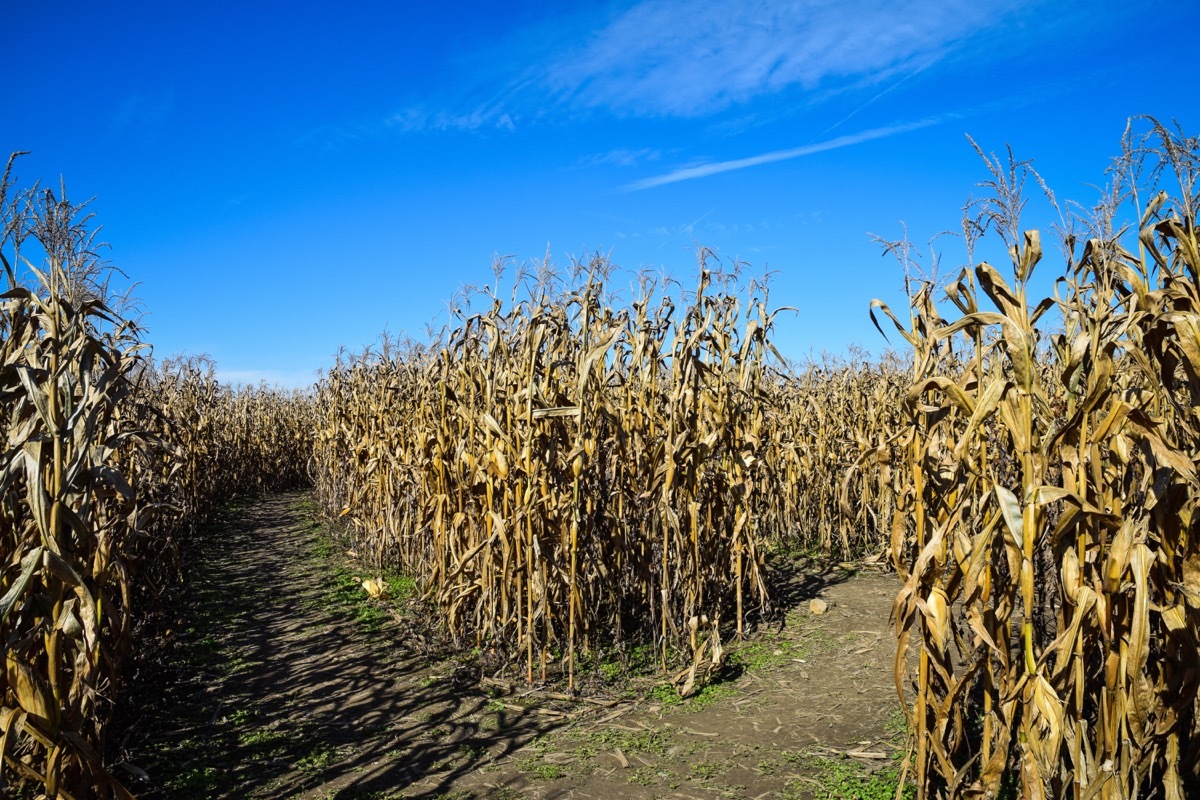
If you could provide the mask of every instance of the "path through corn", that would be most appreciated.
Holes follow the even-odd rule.
[[[177,623],[140,679],[142,703],[129,723],[128,760],[147,775],[130,783],[141,798],[397,798],[704,797],[796,798],[838,796],[886,780],[903,727],[892,681],[893,642],[888,622],[895,576],[841,571],[798,571],[780,579],[786,615],[730,649],[734,669],[694,699],[679,701],[652,680],[618,681],[585,700],[572,700],[550,688],[530,690],[522,680],[481,679],[477,661],[427,646],[415,622],[354,597],[343,553],[332,550],[308,511],[307,494],[269,497],[241,511],[198,555]],[[813,615],[809,601],[818,596],[829,604],[825,614]]]

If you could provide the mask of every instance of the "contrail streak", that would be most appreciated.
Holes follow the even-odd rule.
[[[801,157],[913,131],[940,123],[946,117],[938,117],[862,131],[821,142],[790,149],[769,152],[755,156],[694,166],[633,182],[623,187],[629,191],[637,191],[674,183],[706,177],[716,174]]]

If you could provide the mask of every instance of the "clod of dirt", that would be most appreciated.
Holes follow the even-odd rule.
[[[821,615],[826,613],[828,609],[828,606],[827,602],[819,598],[815,598],[809,601],[809,609],[812,614],[817,615]]]

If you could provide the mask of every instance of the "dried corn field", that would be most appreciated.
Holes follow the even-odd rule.
[[[1031,297],[1031,276],[1044,258],[1039,231],[1021,231],[1022,183],[1033,174],[1027,164],[990,158],[989,199],[973,208],[964,225],[970,246],[985,232],[997,234],[1012,256],[1007,276],[986,261],[971,264],[948,287],[956,315],[945,320],[927,285],[914,296],[911,329],[900,328],[915,352],[915,380],[905,402],[909,423],[897,434],[896,497],[891,555],[903,585],[894,608],[899,639],[895,681],[908,707],[912,740],[911,764],[919,797],[1134,798],[1195,796],[1200,755],[1197,703],[1200,565],[1196,524],[1200,345],[1200,253],[1196,231],[1198,142],[1149,120],[1130,127],[1105,200],[1092,216],[1062,226],[1064,263],[1053,298]],[[915,644],[920,662],[915,682],[906,675],[905,654]]]
[[[4,643],[3,706],[0,710],[0,747],[4,781],[34,786],[51,798],[130,797],[105,760],[106,730],[125,695],[125,673],[140,625],[178,575],[180,538],[208,520],[219,505],[239,493],[282,489],[305,480],[312,425],[308,398],[263,390],[233,391],[216,383],[211,368],[200,362],[153,363],[137,327],[107,306],[103,274],[77,207],[45,190],[13,191],[7,170],[0,188],[0,207],[5,215],[0,250],[9,290],[0,297],[0,426],[5,432],[0,470],[0,548],[5,576],[0,604],[0,636]],[[18,282],[15,264],[29,267],[30,280]],[[45,256],[39,268],[26,261],[31,251]]]
[[[649,646],[686,696],[770,607],[767,554],[805,552],[838,562],[887,553],[897,575],[895,683],[908,717],[907,781],[919,797],[1183,798],[1196,789],[1200,755],[1197,708],[1200,563],[1192,514],[1200,491],[1200,247],[1196,232],[1198,142],[1151,122],[1131,126],[1101,206],[1086,218],[1064,211],[1056,227],[1065,261],[1049,299],[1036,296],[1043,236],[1021,225],[1027,164],[984,156],[992,177],[963,222],[968,264],[946,287],[913,281],[906,323],[876,302],[910,347],[911,356],[790,366],[771,342],[778,313],[766,286],[700,250],[696,285],[685,293],[640,275],[629,289],[604,257],[576,264],[565,282],[547,265],[517,273],[451,308],[452,323],[428,343],[387,340],[358,356],[341,356],[310,394],[223,387],[206,358],[156,361],[110,291],[76,206],[43,191],[14,193],[5,173],[1,249],[10,290],[0,299],[0,417],[8,434],[0,470],[0,630],[6,646],[0,737],[5,779],[64,797],[131,796],[111,775],[105,731],[125,695],[125,671],[147,612],[180,579],[180,543],[198,535],[228,499],[312,483],[323,510],[376,569],[410,575],[450,636],[531,682],[560,679],[574,690],[581,665]],[[995,236],[1012,257],[1006,272],[974,257]],[[19,281],[22,247],[45,261]]]

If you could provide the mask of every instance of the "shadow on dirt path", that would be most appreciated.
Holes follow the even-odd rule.
[[[438,794],[485,759],[501,758],[554,727],[556,714],[494,700],[451,663],[431,663],[396,640],[399,629],[392,619],[365,624],[335,597],[327,566],[312,556],[320,532],[305,509],[306,494],[270,497],[241,512],[208,543],[193,571],[179,616],[183,630],[173,631],[156,667],[161,673],[141,680],[154,684],[138,713],[128,757],[150,776],[137,793],[142,798],[189,798],[386,797],[396,789],[430,777],[429,796]]]
[[[348,602],[332,576],[339,553],[320,552],[324,538],[310,511],[311,496],[300,493],[258,500],[206,540],[195,562],[175,623],[135,683],[142,702],[129,719],[125,754],[146,776],[130,785],[141,798],[301,798],[387,800],[391,798],[712,797],[867,797],[894,777],[899,715],[892,678],[893,642],[886,617],[895,591],[895,576],[818,569],[779,574],[781,610],[742,644],[730,644],[727,670],[695,697],[682,702],[666,684],[611,687],[606,696],[579,700],[501,680],[484,679],[464,662],[421,646],[411,626],[388,615],[364,614],[361,601]],[[819,594],[828,604],[825,613],[814,615],[806,602]]]

